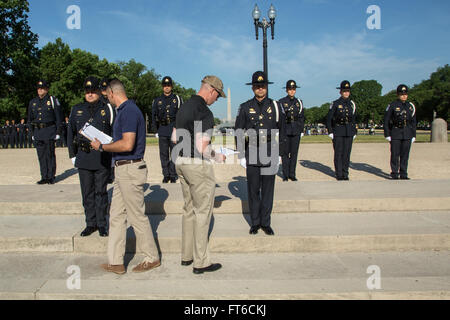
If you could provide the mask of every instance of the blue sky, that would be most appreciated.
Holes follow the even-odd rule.
[[[414,85],[425,79],[440,66],[450,63],[450,1],[395,0],[385,1],[344,0],[340,1],[324,0],[213,0],[140,0],[118,1],[99,0],[95,1],[79,0],[30,0],[29,21],[33,32],[39,34],[39,47],[60,37],[73,48],[79,48],[94,53],[113,62],[135,60],[142,63],[162,76],[168,75],[183,86],[198,89],[202,78],[208,74],[218,75],[223,81],[226,88],[231,88],[232,112],[235,117],[239,104],[253,97],[250,86],[245,85],[251,78],[252,73],[263,68],[262,30],[257,42],[251,13],[256,2],[262,12],[262,17],[267,17],[267,12],[272,2],[277,11],[274,41],[269,36],[268,45],[269,78],[274,84],[270,86],[270,98],[278,99],[286,95],[283,88],[288,79],[294,79],[301,86],[296,95],[303,100],[306,107],[318,106],[336,99],[338,95],[336,88],[343,79],[354,81],[375,79],[383,85],[383,94],[395,88],[400,83]],[[366,11],[370,5],[378,5],[381,11],[381,30],[369,30],[365,24],[370,15]],[[70,15],[66,11],[71,4],[81,8],[81,30],[69,30],[65,24]],[[226,118],[226,99],[220,99],[212,107],[215,117]]]

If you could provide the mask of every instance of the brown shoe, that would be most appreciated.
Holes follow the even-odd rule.
[[[118,265],[102,264],[101,266],[104,270],[108,272],[112,272],[118,274],[125,274],[126,272],[124,265]]]
[[[140,273],[141,272],[145,272],[160,266],[161,264],[159,260],[158,261],[152,262],[143,262],[139,264],[131,270],[134,272]]]

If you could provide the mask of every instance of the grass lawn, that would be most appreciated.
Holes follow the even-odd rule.
[[[387,142],[382,134],[370,135],[361,135],[363,134],[357,136],[354,142],[357,143],[387,143]],[[331,139],[326,135],[316,135],[314,136],[305,136],[301,139],[301,143],[331,143]],[[418,132],[417,134],[416,143],[426,143],[430,142],[430,132]],[[147,137],[147,145],[158,145],[158,139],[153,137]],[[216,143],[215,138],[213,138],[213,143]],[[233,140],[228,137],[229,141],[233,141]],[[221,141],[216,142],[221,144]],[[450,133],[449,135],[449,142],[450,140]]]

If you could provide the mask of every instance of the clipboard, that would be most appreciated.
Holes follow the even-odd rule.
[[[91,125],[87,122],[80,130],[79,133],[85,137],[89,140],[92,141],[95,139],[99,140],[101,144],[108,144],[112,142],[113,138]]]

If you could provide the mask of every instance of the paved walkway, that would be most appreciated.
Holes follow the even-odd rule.
[[[412,178],[429,180],[442,179],[450,179],[450,144],[443,144],[419,143],[412,146],[409,167],[409,174]],[[351,160],[350,175],[351,180],[383,180],[389,177],[390,169],[389,164],[390,152],[388,143],[359,143],[353,145]],[[0,149],[0,185],[31,185],[40,179],[39,166],[35,149]],[[305,144],[300,146],[299,155],[299,161],[297,167],[297,177],[302,181],[334,181],[333,153],[331,144]],[[78,175],[71,162],[66,148],[57,148],[56,152],[57,158],[57,180],[59,184],[79,184]],[[215,164],[215,171],[216,181],[221,182],[232,181],[234,177],[245,176],[245,171],[238,163],[236,157],[228,160],[229,164]],[[162,177],[158,146],[147,146],[145,158],[149,166],[148,183],[161,183]]]

